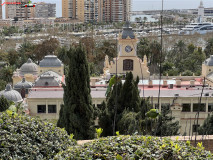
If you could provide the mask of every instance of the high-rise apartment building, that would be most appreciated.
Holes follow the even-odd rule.
[[[62,17],[67,18],[71,18],[75,19],[76,17],[76,8],[77,0],[62,0]]]
[[[5,15],[6,19],[10,18],[14,19],[12,18],[17,17],[22,19],[26,19],[31,17],[31,12],[29,7],[23,7],[23,8],[21,7],[23,3],[24,4],[26,4],[30,1],[28,0],[5,0],[5,2],[9,2],[12,4],[5,4]],[[14,4],[16,3],[22,3],[22,4]]]
[[[35,7],[31,8],[31,14],[33,18],[43,18],[56,17],[56,4],[49,3],[39,2],[37,3],[36,3]]]
[[[125,21],[129,20],[129,13],[131,10],[131,0],[62,0],[62,16],[66,18],[76,18],[84,22],[100,22],[104,21],[109,22],[118,22]]]
[[[94,22],[98,21],[99,15],[99,1],[101,0],[79,0],[77,1],[77,5],[76,7],[77,11],[76,18],[77,18],[81,21],[86,22]]]
[[[103,19],[104,21],[109,22],[120,22],[130,20],[130,16],[129,12],[131,11],[131,0],[105,0],[103,4],[104,4],[103,9],[104,7],[103,15],[104,13]]]
[[[2,5],[0,5],[0,19],[2,19]],[[0,4],[2,4],[2,0],[0,0]]]

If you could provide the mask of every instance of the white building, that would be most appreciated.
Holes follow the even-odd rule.
[[[198,8],[198,23],[202,23],[204,18],[204,8],[202,0],[200,2],[200,4]]]

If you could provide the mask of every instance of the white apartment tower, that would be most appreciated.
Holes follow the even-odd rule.
[[[204,10],[203,1],[201,0],[200,3],[199,7],[198,8],[198,22],[201,23],[203,22],[204,16]]]

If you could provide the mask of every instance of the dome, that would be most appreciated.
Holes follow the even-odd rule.
[[[204,62],[205,65],[209,66],[213,66],[213,55],[211,55],[210,58],[206,59]]]
[[[35,86],[38,87],[51,87],[56,86],[54,87],[59,87],[61,83],[62,77],[55,72],[51,71],[48,71],[46,72],[39,76],[39,77],[35,82]]]
[[[4,96],[7,100],[15,102],[22,102],[23,100],[19,92],[12,89],[12,86],[9,84],[7,84],[6,88],[4,88],[6,89],[0,92],[0,96]]]
[[[30,58],[29,58],[27,62],[22,65],[20,69],[20,73],[21,75],[30,74],[37,75],[38,73],[38,67],[35,63],[34,64]]]
[[[32,83],[25,80],[25,78],[23,78],[21,82],[18,82],[15,86],[14,84],[14,89],[19,89],[23,88],[27,89],[32,88],[33,84]]]
[[[124,26],[123,29],[122,35],[122,39],[127,39],[129,36],[131,39],[135,39],[135,36],[133,32],[132,27],[130,27],[130,23],[127,21]]]
[[[61,67],[63,64],[56,56],[52,55],[47,55],[47,57],[46,55],[42,61],[41,59],[39,66],[42,67]]]

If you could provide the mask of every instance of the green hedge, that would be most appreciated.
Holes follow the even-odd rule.
[[[55,156],[54,160],[71,159],[105,159],[109,160],[113,159],[120,160],[137,160],[141,159],[148,160],[177,160],[182,159],[186,160],[189,159],[193,160],[197,159],[202,160],[213,159],[213,155],[209,151],[205,151],[201,144],[196,148],[190,145],[189,141],[185,142],[177,141],[172,141],[168,138],[161,139],[156,137],[134,136],[117,136],[115,137],[111,137],[101,138],[90,143],[85,144],[81,146],[74,146],[65,151],[61,152]]]
[[[0,113],[0,159],[6,160],[11,159],[50,159],[54,157],[60,151],[68,149],[68,147],[76,144],[76,141],[70,138],[66,131],[57,127],[54,125],[45,121],[43,121],[37,118],[32,118],[28,116],[23,115],[19,115],[8,110],[5,112]]]

